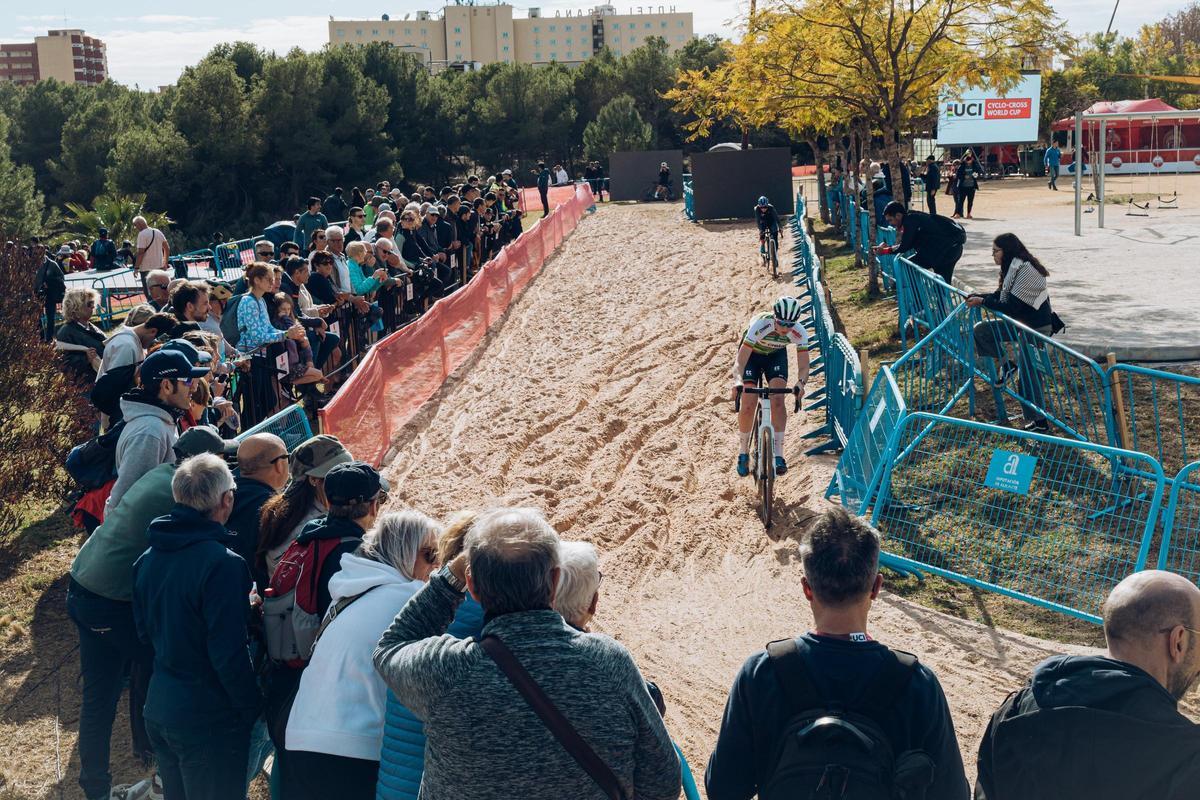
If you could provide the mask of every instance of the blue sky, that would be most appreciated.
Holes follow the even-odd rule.
[[[197,61],[217,43],[241,39],[255,42],[267,49],[284,52],[294,46],[318,50],[327,40],[327,22],[331,12],[338,18],[375,18],[385,12],[397,18],[420,9],[438,9],[442,3],[419,0],[390,0],[381,4],[312,2],[308,0],[260,0],[250,3],[227,0],[207,0],[203,3],[167,3],[138,0],[90,0],[51,0],[47,6],[10,0],[4,4],[18,12],[0,16],[0,42],[26,41],[52,27],[78,27],[107,41],[110,73],[117,82],[149,88],[175,81],[184,67]],[[749,0],[673,0],[677,10],[694,12],[696,33],[730,35]],[[1112,9],[1111,0],[1051,0],[1065,24],[1074,34],[1104,29]],[[1186,5],[1184,0],[1125,0],[1118,13],[1115,27],[1127,34]],[[557,10],[589,8],[595,1],[574,3],[545,0],[538,5],[546,16]],[[517,16],[523,16],[529,0],[517,0]],[[621,13],[631,6],[631,0],[613,2]]]

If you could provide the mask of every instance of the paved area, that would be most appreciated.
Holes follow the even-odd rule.
[[[1059,340],[1098,360],[1111,350],[1122,361],[1185,361],[1200,358],[1200,176],[1163,176],[1155,188],[1145,179],[1122,179],[1115,191],[1123,193],[1157,191],[1168,194],[1178,189],[1178,209],[1159,209],[1153,201],[1147,217],[1127,216],[1125,205],[1107,204],[1104,229],[1097,228],[1097,212],[1083,214],[1083,236],[1073,236],[1073,188],[1068,178],[1059,180],[1060,192],[1049,191],[1043,180],[1018,178],[984,183],[977,194],[974,219],[962,221],[968,232],[968,244],[955,276],[978,290],[992,290],[999,276],[990,254],[990,240],[1002,232],[1014,232],[1050,270],[1051,304],[1068,325]],[[953,209],[949,198],[939,195],[939,208]],[[1091,189],[1089,180],[1084,186],[1084,198]]]

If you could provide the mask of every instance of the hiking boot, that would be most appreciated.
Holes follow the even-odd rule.
[[[775,456],[775,467],[777,475],[781,476],[787,473],[788,469],[785,459],[781,456]]]

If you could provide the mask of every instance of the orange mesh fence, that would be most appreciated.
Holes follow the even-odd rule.
[[[576,185],[567,185],[563,186],[550,186],[548,192],[549,207],[552,211],[559,205],[571,201],[576,195]],[[526,214],[541,213],[542,207],[539,193],[536,187],[520,189],[520,207]]]
[[[567,235],[594,201],[589,186],[585,184],[551,189],[552,214],[536,223],[485,265],[465,287],[439,301],[417,321],[377,342],[328,406],[321,410],[322,431],[338,437],[356,457],[379,466],[395,436],[440,388],[447,377],[468,359],[487,334]],[[570,197],[555,196],[555,189],[570,191]]]

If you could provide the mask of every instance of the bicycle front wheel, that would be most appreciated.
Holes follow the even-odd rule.
[[[770,261],[770,265],[773,278],[777,278],[778,274],[778,265],[779,267],[777,245],[773,237],[769,237],[768,248],[768,253]]]
[[[758,480],[760,508],[759,512],[765,528],[769,529],[772,525],[774,467],[773,434],[768,431],[762,437]]]
[[[751,437],[750,448],[750,461],[752,473],[756,480],[759,478],[760,473],[759,469],[760,441],[761,408],[756,407]],[[744,397],[751,397],[747,395]]]

